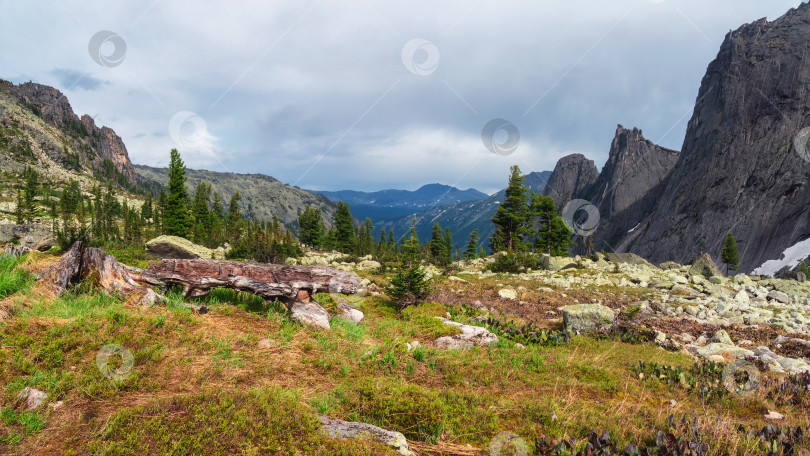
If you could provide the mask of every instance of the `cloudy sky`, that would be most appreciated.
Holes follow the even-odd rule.
[[[251,1],[229,2],[160,0],[129,2],[28,0],[3,2],[0,18],[0,77],[17,83],[30,80],[54,86],[66,93],[76,113],[93,115],[97,124],[111,126],[124,140],[133,163],[165,167],[171,147],[178,148],[189,167],[234,172],[261,172],[304,188],[376,190],[387,188],[415,189],[433,181],[492,193],[506,184],[509,165],[518,164],[524,172],[550,170],[561,156],[581,152],[603,166],[617,124],[641,127],[649,140],[679,150],[702,77],[728,31],[763,17],[774,19],[802,2],[798,0],[541,0],[391,1],[353,0]]]

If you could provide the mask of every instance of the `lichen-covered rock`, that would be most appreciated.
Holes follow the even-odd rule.
[[[360,323],[364,317],[364,313],[350,305],[345,299],[338,299],[338,312],[337,317],[341,318],[354,323]]]
[[[699,255],[693,262],[689,270],[689,275],[700,276],[707,278],[718,277],[723,277],[722,273],[712,258],[705,252]]]
[[[289,309],[293,320],[297,321],[302,324],[318,328],[330,330],[329,313],[321,306],[314,302],[304,302],[296,300],[291,304]]]
[[[458,327],[463,332],[450,336],[444,336],[436,339],[435,343],[438,348],[443,349],[468,349],[477,346],[488,345],[498,341],[498,337],[483,327],[466,325],[441,317],[435,317],[442,321],[446,324]]]
[[[512,289],[501,289],[498,293],[500,297],[505,299],[514,300],[518,298],[518,294],[516,290]]]
[[[46,393],[30,387],[26,387],[18,394],[17,399],[18,401],[24,404],[27,410],[33,410],[41,406],[44,401],[47,400],[48,396]]]
[[[12,224],[0,224],[0,243],[16,242],[20,247],[24,247],[33,250],[46,251],[54,245],[54,239],[50,227],[40,224]]]
[[[163,259],[214,259],[211,250],[203,246],[198,245],[186,239],[175,236],[163,235],[146,242],[146,249],[147,251]]]
[[[320,415],[319,417],[322,427],[322,433],[332,438],[341,440],[352,439],[364,439],[377,441],[395,449],[400,455],[407,456],[415,456],[415,453],[410,450],[406,439],[403,434],[396,432],[386,430],[369,424],[356,422],[351,422],[333,419]]]
[[[581,304],[562,307],[564,328],[568,331],[584,333],[597,331],[601,329],[612,325],[615,318],[615,313],[609,308],[600,304]]]
[[[786,293],[779,291],[773,290],[767,294],[767,300],[774,300],[783,304],[790,304],[790,297]]]

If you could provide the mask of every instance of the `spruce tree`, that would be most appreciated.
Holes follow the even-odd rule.
[[[432,228],[432,232],[430,244],[429,248],[432,260],[436,262],[440,263],[446,249],[442,233],[443,233],[438,221],[435,221]]]
[[[237,192],[232,195],[229,205],[227,220],[228,235],[231,241],[235,242],[240,238],[241,232],[241,228],[242,216],[239,204],[241,200],[241,195]]]
[[[810,278],[810,269],[808,269],[808,266],[805,261],[802,261],[799,268],[800,272],[804,274],[806,279]]]
[[[465,260],[469,260],[475,258],[478,250],[479,238],[479,231],[477,228],[470,233],[470,238],[464,250],[463,257]]]
[[[299,239],[302,244],[312,247],[316,247],[321,244],[325,229],[321,214],[320,208],[315,209],[306,204],[304,212],[299,216],[298,221],[300,229],[299,234]]]
[[[186,178],[185,173],[186,167],[177,149],[172,149],[170,153],[170,159],[167,188],[168,193],[166,197],[164,214],[163,215],[163,223],[166,234],[187,238],[192,226],[192,220],[189,208],[189,197],[186,185]]]
[[[352,253],[356,247],[356,242],[353,219],[349,209],[348,203],[338,201],[334,226],[336,230],[335,237],[335,248],[342,253]]]
[[[738,270],[739,257],[738,254],[737,245],[733,234],[729,233],[727,236],[722,249],[721,254],[722,261],[727,265],[727,275],[729,270]]]
[[[505,192],[504,200],[500,204],[492,220],[496,229],[490,240],[490,247],[493,252],[502,250],[513,251],[524,249],[523,236],[531,233],[527,216],[528,206],[527,188],[524,184],[525,179],[518,166],[514,165],[510,169],[510,176],[508,186]]]
[[[552,197],[532,193],[531,200],[530,216],[537,228],[534,247],[541,251],[554,256],[568,256],[568,248],[572,245],[571,238],[571,233],[561,217],[557,216],[555,203]]]

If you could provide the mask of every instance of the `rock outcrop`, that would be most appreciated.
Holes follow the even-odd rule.
[[[213,251],[203,246],[198,245],[184,238],[166,235],[162,235],[147,242],[145,245],[146,251],[164,259],[225,259],[223,258],[217,258]]]
[[[599,172],[593,161],[588,159],[582,154],[571,154],[560,159],[553,170],[543,191],[543,195],[550,196],[553,198],[559,210],[572,199],[577,198],[586,193],[597,181],[599,177]]]
[[[626,238],[632,239],[634,234],[642,224],[646,223],[655,206],[665,181],[676,164],[679,153],[659,146],[644,138],[642,131],[637,128],[630,130],[619,125],[611,145],[609,156],[596,182],[587,191],[576,193],[577,197],[588,200],[598,208],[601,217],[599,226],[595,233],[594,243],[596,250],[623,251],[624,247],[620,243]]]
[[[641,231],[630,250],[654,262],[669,260],[685,262],[704,250],[718,258],[726,233],[734,233],[739,248],[741,271],[750,271],[770,259],[778,258],[785,249],[810,237],[810,158],[806,135],[801,134],[810,124],[810,71],[807,64],[807,50],[810,45],[810,4],[803,3],[774,22],[761,19],[728,33],[715,60],[710,64],[701,85],[693,115],[689,123],[679,160],[669,176],[648,225],[638,227]]]
[[[17,98],[18,103],[28,108],[49,124],[66,133],[72,144],[53,144],[48,146],[49,154],[54,160],[67,166],[76,166],[71,164],[70,155],[81,153],[77,161],[79,166],[89,165],[97,172],[107,177],[117,179],[120,175],[129,183],[135,183],[135,172],[122,139],[109,127],[97,127],[93,119],[86,114],[80,118],[75,114],[66,96],[55,88],[31,82],[11,86],[11,93]],[[118,175],[111,175],[110,164]]]
[[[615,313],[608,307],[598,304],[581,304],[562,307],[563,321],[565,330],[580,333],[593,332],[611,326],[615,318]]]

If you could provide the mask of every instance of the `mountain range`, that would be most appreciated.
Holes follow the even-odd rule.
[[[373,220],[383,220],[412,214],[416,211],[426,210],[433,207],[482,199],[489,196],[475,189],[461,190],[451,186],[435,183],[425,185],[414,191],[392,189],[373,192],[366,192],[350,190],[336,191],[312,191],[325,196],[334,202],[341,201],[349,203],[353,216],[362,221],[367,217]]]

